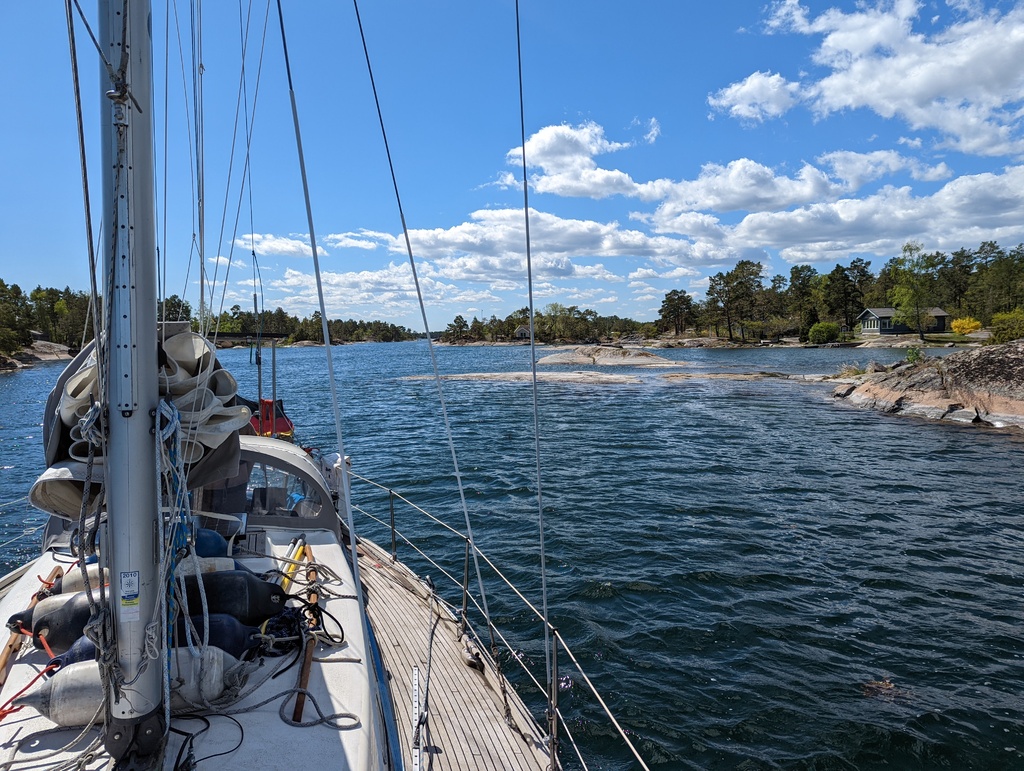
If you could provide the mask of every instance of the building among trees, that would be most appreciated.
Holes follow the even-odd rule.
[[[878,335],[895,335],[915,333],[920,330],[913,329],[898,318],[899,312],[895,307],[882,307],[880,308],[865,308],[857,318],[861,325],[861,334],[865,336]],[[926,310],[924,314],[926,323],[923,331],[930,333],[940,333],[948,330],[950,314],[938,307],[933,307]]]

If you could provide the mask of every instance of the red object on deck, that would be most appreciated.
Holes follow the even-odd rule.
[[[266,436],[275,435],[283,439],[292,439],[294,432],[294,425],[288,417],[279,411],[274,416],[274,401],[270,399],[259,399],[259,414],[253,414],[250,421],[252,427],[257,435]]]

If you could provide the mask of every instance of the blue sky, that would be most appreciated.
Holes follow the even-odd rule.
[[[807,262],[822,271],[861,256],[876,270],[910,239],[944,252],[994,239],[1008,248],[1024,241],[1024,4],[967,0],[867,2],[521,2],[535,304],[556,302],[639,319],[654,319],[665,292],[681,288],[701,297],[709,276],[746,258],[762,262],[768,277]],[[442,328],[455,316],[503,317],[526,303],[514,6],[510,0],[383,0],[360,7],[432,329]],[[382,319],[422,328],[352,7],[347,3],[285,0],[285,14],[330,317]],[[314,281],[276,19],[272,11],[260,70],[258,58],[266,1],[254,2],[246,60],[246,90],[250,107],[260,73],[250,158],[252,189],[240,197],[243,136],[236,141],[233,179],[228,172],[241,54],[238,4],[222,0],[203,7],[208,276],[218,278],[216,305],[252,307],[254,251],[266,306],[305,316],[315,308]],[[0,118],[0,277],[30,290],[36,284],[88,288],[83,217],[63,8],[52,1],[0,7],[0,76],[7,105]],[[166,248],[168,291],[198,300],[196,260],[185,279],[195,221],[187,125],[177,116],[168,125]],[[98,68],[81,25],[77,41],[85,80],[90,172],[99,181],[94,100]],[[172,108],[185,102],[178,41],[173,38],[169,98]],[[163,72],[165,9],[154,6],[157,69]],[[180,1],[178,19],[187,26],[189,9]]]

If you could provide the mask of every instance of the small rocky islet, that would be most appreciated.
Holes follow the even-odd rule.
[[[1024,427],[1024,339],[1009,343],[964,349],[943,358],[925,357],[915,362],[904,360],[888,367],[873,363],[864,373],[829,375],[790,375],[774,372],[718,373],[697,372],[691,373],[678,372],[661,374],[658,379],[683,383],[695,379],[757,380],[773,378],[807,382],[838,382],[832,396],[853,406],[924,418],[999,427]],[[685,367],[687,362],[668,359],[641,349],[604,346],[578,346],[554,353],[538,360],[538,365],[661,367]],[[640,383],[638,376],[584,371],[538,372],[538,382],[602,384]],[[445,379],[523,382],[533,378],[530,372],[476,373],[445,376]],[[420,380],[430,376],[415,376]]]
[[[887,413],[999,427],[1024,427],[1024,339],[1007,343],[960,351],[940,359],[928,357],[914,363],[906,362],[855,377],[836,388],[833,395],[855,406],[879,410]]]

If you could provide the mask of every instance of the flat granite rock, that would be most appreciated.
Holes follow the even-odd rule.
[[[1000,427],[1009,426],[1024,427],[1024,339],[1008,343],[958,352],[942,359],[926,359],[919,363],[902,365],[888,372],[865,375],[862,383],[853,388],[842,386],[834,391],[833,396],[846,399],[851,404],[890,413],[912,415],[932,419],[986,424]]]
[[[803,379],[803,376],[791,376],[775,372],[763,372],[731,373],[712,372],[692,373],[671,373],[658,376],[663,380],[674,381],[697,380],[709,379],[713,380],[717,379],[735,381],[750,381],[770,379]]]
[[[608,366],[682,366],[682,362],[676,362],[644,350],[603,346],[583,346],[570,350],[543,357],[536,362],[541,365],[569,365],[576,366],[585,365]]]
[[[642,382],[640,378],[630,375],[613,374],[590,371],[577,371],[573,372],[545,372],[536,374],[539,383],[613,384],[637,384]],[[505,372],[450,374],[442,375],[443,380],[471,381],[506,382],[514,383],[531,382],[533,373],[528,372]],[[401,378],[405,380],[428,380],[433,379],[433,375],[417,375]]]

